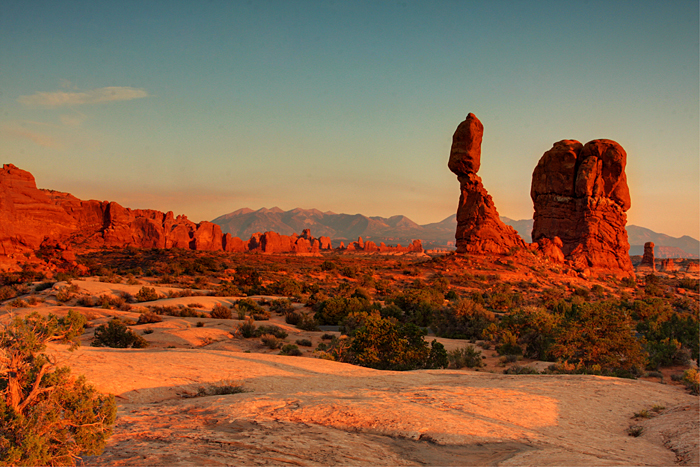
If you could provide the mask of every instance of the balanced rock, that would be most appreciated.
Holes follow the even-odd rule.
[[[525,243],[513,228],[504,224],[501,220],[491,197],[485,189],[477,173],[480,167],[483,125],[474,114],[470,113],[465,120],[457,128],[454,134],[448,165],[449,169],[458,176],[461,193],[457,213],[456,247],[458,253],[489,253],[504,254],[514,247],[525,248]]]
[[[559,141],[541,157],[532,177],[531,194],[535,209],[532,236],[534,242],[557,237],[561,240],[564,257],[580,269],[593,268],[630,273],[633,269],[628,255],[629,245],[626,229],[626,212],[631,205],[625,170],[627,156],[623,148],[614,141],[602,139],[592,141],[584,145],[574,140]]]

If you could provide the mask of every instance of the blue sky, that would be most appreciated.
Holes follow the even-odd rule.
[[[50,2],[5,0],[0,22],[0,160],[33,172],[40,187],[70,192],[81,198],[108,199],[133,208],[151,208],[185,214],[194,221],[209,220],[242,207],[297,207],[385,216],[403,214],[420,223],[437,222],[455,212],[460,189],[455,176],[446,168],[453,131],[469,112],[474,112],[485,126],[480,174],[501,215],[517,219],[533,216],[529,193],[532,171],[543,153],[561,139],[614,139],[626,149],[632,205],[627,222],[675,236],[700,236],[700,210],[698,2],[591,1],[569,2],[527,1],[248,1]]]

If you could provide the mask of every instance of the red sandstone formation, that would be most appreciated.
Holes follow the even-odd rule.
[[[673,258],[665,258],[667,259],[662,259],[661,262],[660,270],[664,272],[675,272],[679,270],[678,264],[677,264]]]
[[[640,264],[637,269],[638,272],[649,272],[651,273],[656,272],[654,257],[654,242],[647,242],[644,246],[644,253]]]
[[[579,141],[564,140],[557,143],[543,155],[533,173],[531,193],[535,210],[532,237],[534,242],[540,242],[544,239],[554,240],[557,236],[562,242],[562,252],[565,258],[581,269],[594,268],[630,272],[633,268],[628,255],[629,247],[626,230],[626,212],[631,204],[625,173],[626,153],[620,145],[611,140],[594,140],[583,146]]]
[[[512,227],[505,225],[501,220],[491,197],[484,188],[481,179],[476,174],[480,168],[481,146],[483,131],[483,126],[476,116],[471,112],[455,131],[448,164],[449,169],[456,174],[460,183],[461,194],[457,214],[457,224],[456,239],[457,253],[489,253],[504,254],[514,247],[524,248],[526,244]]]
[[[220,227],[209,222],[193,223],[184,216],[174,217],[172,212],[164,213],[153,210],[131,210],[113,202],[82,201],[69,194],[37,189],[34,177],[30,173],[6,163],[0,172],[0,254],[7,256],[16,253],[36,250],[43,244],[65,243],[85,247],[115,246],[120,247],[132,246],[142,248],[180,248],[202,250],[222,250],[224,245],[223,237]]]
[[[209,251],[276,253],[292,253],[302,255],[315,255],[324,250],[332,250],[331,241],[328,237],[314,238],[307,228],[300,235],[282,235],[276,232],[254,233],[247,242],[222,232],[219,226],[210,222],[193,223],[184,216],[174,216],[172,212],[165,213],[154,210],[133,210],[125,208],[114,202],[84,201],[66,193],[37,189],[34,177],[29,173],[9,164],[3,166],[0,172],[0,256],[9,257],[17,253],[36,251],[41,247],[52,251],[50,255],[55,261],[78,267],[71,246],[93,248],[103,246],[149,248],[178,248]],[[363,253],[406,253],[423,251],[420,240],[416,240],[408,247],[379,247],[373,242],[365,242],[360,238],[347,247]]]

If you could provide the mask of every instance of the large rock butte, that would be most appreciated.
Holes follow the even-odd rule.
[[[532,175],[531,196],[534,203],[534,222],[532,234],[533,242],[540,242],[544,239],[553,240],[557,237],[561,240],[561,249],[563,256],[577,267],[629,272],[633,272],[633,268],[628,254],[629,246],[626,229],[626,212],[631,205],[625,170],[627,155],[619,144],[611,140],[598,139],[584,145],[574,140],[563,140],[556,143],[541,158]]]
[[[480,168],[481,148],[483,133],[483,125],[473,113],[469,113],[467,117],[457,128],[454,134],[448,165],[449,169],[458,176],[461,192],[457,214],[456,249],[458,253],[489,253],[504,254],[514,247],[525,248],[526,244],[512,227],[504,224],[501,220],[491,197],[483,186],[481,178],[476,174]]]

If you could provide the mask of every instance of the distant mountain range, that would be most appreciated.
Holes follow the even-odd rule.
[[[357,240],[360,236],[378,243],[383,242],[388,245],[408,245],[414,239],[421,239],[425,249],[453,248],[456,225],[456,215],[452,215],[439,222],[422,225],[417,224],[405,216],[399,215],[388,218],[378,217],[368,217],[361,214],[338,214],[330,211],[322,212],[316,209],[295,209],[285,212],[276,206],[270,209],[264,208],[255,211],[247,207],[216,218],[212,222],[220,226],[224,232],[246,240],[254,233],[259,232],[274,231],[284,235],[299,234],[305,229],[310,229],[312,235],[316,237],[325,236],[330,237],[335,247],[342,241],[346,243]],[[630,255],[642,255],[644,243],[651,241],[655,243],[655,256],[661,258],[697,258],[700,254],[700,242],[688,236],[676,238],[641,227],[630,225],[627,229],[631,246]],[[532,219],[515,220],[505,217],[500,217],[503,222],[514,227],[525,241],[531,242]]]

